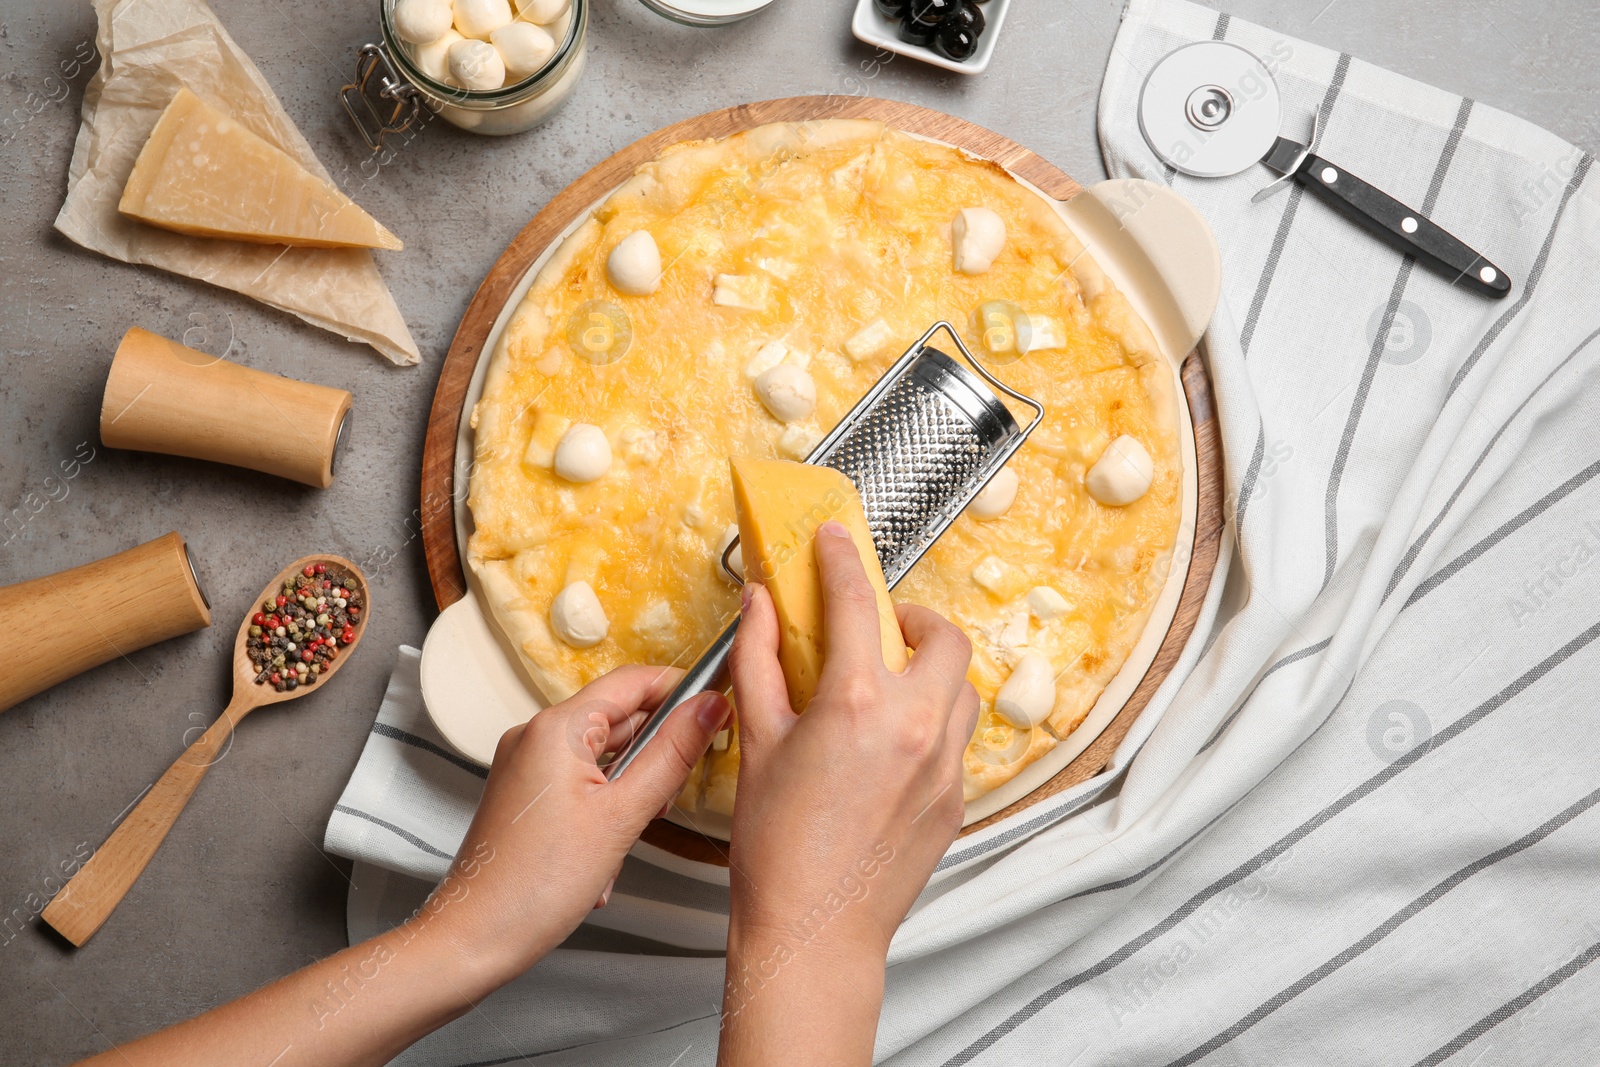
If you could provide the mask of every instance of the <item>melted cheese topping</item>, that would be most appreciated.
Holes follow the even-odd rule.
[[[816,381],[816,410],[800,425],[819,436],[834,425],[901,352],[937,319],[949,320],[1007,383],[1043,401],[1047,418],[1010,464],[1020,479],[1016,500],[1000,519],[960,518],[895,591],[895,599],[925,604],[960,624],[974,641],[971,678],[985,707],[965,763],[968,800],[1003,783],[1077,726],[1132,649],[1162,583],[1179,522],[1181,473],[1172,375],[1146,330],[1052,210],[997,166],[866,122],[830,121],[759,128],[724,140],[680,145],[644,167],[559,248],[512,319],[474,416],[478,438],[470,501],[475,526],[469,553],[498,620],[521,649],[547,696],[558,700],[615,666],[633,662],[688,664],[738,610],[738,592],[718,576],[714,549],[735,514],[727,467],[730,456],[777,457],[786,428],[762,407],[744,368],[774,341]],[[618,459],[596,482],[572,485],[526,455],[541,455],[538,430],[563,420],[600,426]],[[1155,463],[1151,491],[1125,508],[1099,505],[1084,490],[1085,473],[1111,440],[1126,433],[1145,444]],[[1043,724],[1019,732],[991,709],[1011,666],[1028,650],[1044,654],[1058,673],[1056,706]],[[613,624],[607,638],[589,649],[571,648],[550,633],[547,615],[553,596],[578,579],[591,584]],[[954,272],[950,220],[966,206],[986,206],[1004,219],[1008,240],[989,270],[976,276]],[[626,296],[609,285],[604,265],[612,247],[641,228],[660,246],[661,284],[646,296]],[[1070,609],[1043,621],[1028,611],[1028,592],[1041,585],[1060,592]],[[737,761],[737,743],[708,757],[706,781],[726,782]],[[997,300],[1027,315],[1029,346],[1018,341]],[[624,447],[643,434],[654,442],[648,450]]]

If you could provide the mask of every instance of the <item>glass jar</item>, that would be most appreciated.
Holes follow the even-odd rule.
[[[493,90],[471,91],[442,82],[424,73],[414,57],[415,46],[403,40],[394,29],[394,0],[382,0],[380,10],[381,43],[360,47],[356,79],[340,91],[344,106],[369,146],[375,151],[382,147],[385,136],[402,133],[421,120],[424,109],[467,131],[495,137],[523,132],[545,122],[571,95],[584,69],[589,0],[570,0],[567,11],[545,28],[557,42],[556,50],[544,66],[524,79]]]

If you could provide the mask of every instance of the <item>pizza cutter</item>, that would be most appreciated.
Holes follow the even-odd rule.
[[[1318,126],[1315,115],[1305,144],[1281,135],[1281,99],[1271,72],[1252,52],[1228,42],[1210,41],[1188,45],[1171,52],[1152,69],[1141,91],[1139,114],[1140,130],[1156,155],[1179,172],[1200,178],[1237,175],[1259,161],[1281,176],[1251,197],[1255,203],[1283,189],[1291,179],[1397,250],[1412,256],[1455,283],[1493,298],[1504,298],[1511,290],[1511,281],[1496,265],[1423,215],[1316,153]]]

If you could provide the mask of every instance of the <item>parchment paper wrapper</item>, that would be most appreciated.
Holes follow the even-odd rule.
[[[54,225],[72,241],[118,260],[154,266],[240,292],[356,341],[368,343],[396,364],[417,364],[420,353],[369,250],[289,247],[188,236],[126,219],[116,209],[134,162],[165,107],[182,85],[229,112],[241,124],[287,152],[312,173],[333,182],[253,62],[235,43],[203,0],[95,0],[101,66],[86,87],[80,128],[69,170],[66,200]]]

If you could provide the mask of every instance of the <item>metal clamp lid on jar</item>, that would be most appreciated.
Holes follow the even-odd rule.
[[[431,101],[413,85],[401,79],[395,70],[387,48],[382,44],[366,43],[359,47],[355,79],[341,88],[340,95],[344,108],[369,148],[375,152],[381,149],[386,136],[405,132],[421,119]]]
[[[464,112],[493,111],[508,108],[541,95],[550,84],[558,81],[572,64],[582,58],[588,15],[588,0],[570,0],[565,29],[553,54],[539,70],[517,81],[492,90],[467,90],[432,78],[418,66],[394,28],[393,0],[383,0],[380,6],[381,43],[366,43],[358,47],[354,80],[340,88],[341,103],[366,144],[374,152],[381,150],[387,137],[408,132],[433,115],[441,114],[455,125],[472,130],[472,125],[451,117],[450,107]],[[514,129],[500,129],[493,132],[518,132],[544,121],[544,114]]]

